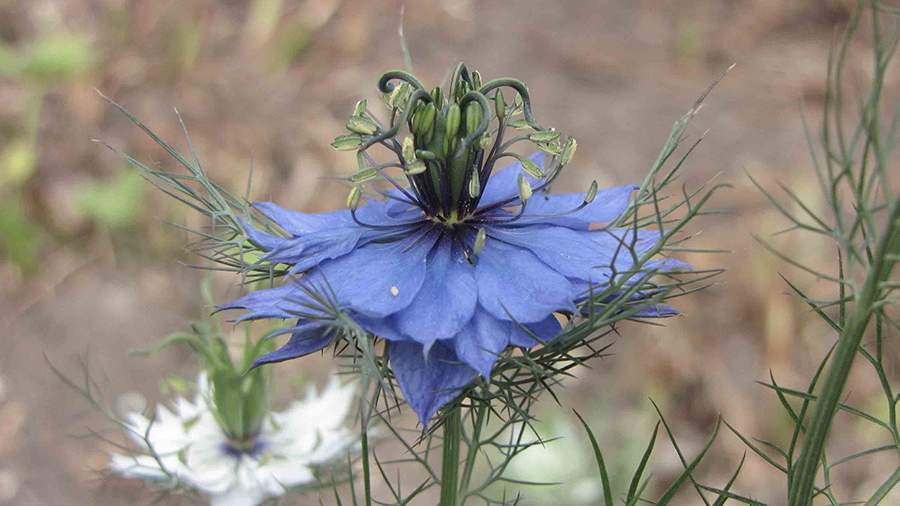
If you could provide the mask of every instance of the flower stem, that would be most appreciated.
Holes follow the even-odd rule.
[[[459,459],[461,435],[461,407],[457,404],[452,407],[446,417],[444,424],[441,487],[441,495],[440,506],[458,506],[457,498],[459,473]]]

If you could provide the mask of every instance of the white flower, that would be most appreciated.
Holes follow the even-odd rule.
[[[141,450],[141,454],[130,455],[112,454],[109,468],[122,476],[150,481],[185,485],[209,496],[214,506],[254,506],[267,498],[281,496],[292,488],[315,483],[314,466],[342,461],[357,441],[357,435],[344,424],[351,407],[355,389],[353,385],[341,385],[334,377],[320,396],[311,386],[304,400],[295,402],[282,412],[272,412],[250,448],[238,449],[228,440],[209,408],[210,386],[205,374],[201,374],[197,386],[198,395],[193,403],[181,397],[176,399],[174,411],[158,405],[155,419],[151,421],[140,413],[131,413],[126,420],[130,436]]]

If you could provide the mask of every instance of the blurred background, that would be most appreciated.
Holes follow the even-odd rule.
[[[344,206],[345,189],[328,178],[354,169],[353,154],[334,152],[329,146],[359,97],[377,103],[376,80],[382,71],[403,66],[398,33],[401,2],[352,0],[145,1],[111,0],[0,0],[0,451],[0,504],[150,504],[160,498],[136,484],[103,476],[108,449],[88,433],[109,426],[83,400],[55,379],[46,360],[75,377],[86,362],[114,410],[124,400],[159,400],[159,384],[171,374],[195,375],[196,367],[189,355],[172,349],[149,359],[129,357],[127,351],[145,346],[207,314],[197,288],[205,273],[185,265],[197,261],[182,252],[185,234],[165,222],[200,224],[197,216],[150,187],[116,155],[90,140],[98,138],[160,167],[175,168],[171,160],[99,97],[95,88],[129,108],[163,137],[184,147],[173,106],[182,113],[205,166],[215,180],[240,193],[251,162],[254,168],[252,198],[312,212]],[[696,267],[727,267],[717,286],[679,301],[685,316],[668,321],[665,329],[626,325],[609,356],[567,383],[562,409],[548,401],[538,413],[549,434],[566,434],[567,440],[518,462],[516,476],[568,482],[565,488],[529,492],[530,504],[590,504],[599,489],[584,437],[569,409],[575,407],[588,418],[617,473],[635,465],[656,419],[647,397],[658,402],[688,455],[698,451],[719,414],[746,434],[784,443],[791,425],[774,395],[754,382],[767,379],[770,368],[782,385],[802,388],[834,336],[800,304],[786,295],[780,271],[815,293],[816,285],[768,253],[751,237],[776,231],[784,224],[748,181],[745,170],[768,184],[780,179],[815,205],[817,196],[801,122],[800,102],[815,125],[821,109],[829,44],[856,3],[848,0],[510,1],[432,0],[407,3],[405,28],[417,75],[432,86],[460,59],[489,77],[513,75],[529,83],[539,121],[577,137],[581,149],[559,190],[584,189],[593,178],[605,184],[638,182],[653,161],[672,124],[732,62],[738,65],[714,91],[691,129],[692,138],[711,131],[689,162],[684,178],[693,185],[715,176],[735,186],[716,202],[736,213],[706,220],[696,244],[730,250],[731,254],[687,256]],[[737,491],[777,503],[784,494],[782,478],[751,455]],[[290,399],[300,391],[296,379],[320,381],[332,366],[328,358],[314,357],[279,366],[278,399]],[[867,489],[897,462],[875,459],[845,468],[836,485],[842,498]],[[733,435],[725,432],[700,472],[721,486],[745,450]],[[832,454],[839,457],[877,441],[865,425],[839,417]],[[831,266],[833,254],[787,235],[778,242],[786,251]],[[860,371],[846,394],[861,407],[879,394],[875,377]],[[661,441],[652,474],[661,480],[677,475],[681,467],[669,444]],[[234,278],[215,279],[220,302],[239,294]],[[295,504],[318,504],[318,497],[306,496]]]

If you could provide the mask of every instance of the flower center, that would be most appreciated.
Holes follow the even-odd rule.
[[[222,443],[222,450],[225,454],[234,458],[240,458],[245,455],[253,457],[258,456],[268,445],[263,439],[258,436],[250,436],[243,439],[230,439]]]

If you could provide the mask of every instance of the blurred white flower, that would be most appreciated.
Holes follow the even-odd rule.
[[[355,388],[352,384],[342,386],[335,377],[320,395],[312,385],[303,401],[296,401],[284,411],[270,413],[261,431],[253,440],[238,444],[229,440],[218,424],[210,408],[211,388],[205,374],[200,374],[197,386],[198,393],[194,403],[178,396],[173,411],[161,405],[157,407],[155,420],[151,420],[139,413],[132,413],[126,418],[130,436],[140,449],[141,454],[127,455],[113,454],[110,463],[111,470],[125,477],[186,486],[208,495],[213,506],[253,506],[268,498],[280,496],[293,488],[316,483],[314,467],[342,461],[357,441],[357,434],[344,425],[350,410]]]

